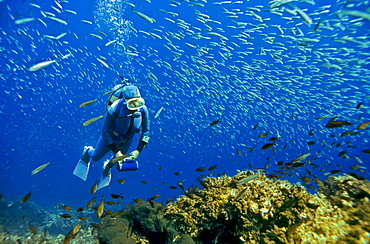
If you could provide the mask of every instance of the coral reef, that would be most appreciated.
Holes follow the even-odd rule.
[[[60,210],[46,211],[33,204],[25,204],[10,202],[0,202],[0,221],[0,243],[20,243],[92,243],[127,244],[143,243],[159,244],[172,243],[176,244],[241,243],[334,243],[343,244],[347,243],[362,244],[370,243],[370,182],[365,179],[349,175],[328,177],[324,182],[320,182],[317,194],[310,194],[301,184],[293,184],[286,181],[270,179],[261,172],[254,174],[250,171],[240,171],[234,176],[208,177],[199,181],[203,189],[193,186],[186,190],[180,181],[179,186],[185,193],[167,207],[152,200],[144,201],[134,200],[137,204],[129,209],[113,212],[106,209],[99,225],[76,219],[60,219]],[[88,217],[95,210],[90,210],[83,214]],[[65,236],[59,233],[67,233]]]
[[[347,175],[346,176],[334,177],[328,177],[325,181],[325,185],[318,190],[325,195],[332,205],[340,208],[347,216],[346,221],[350,226],[351,228],[347,230],[347,234],[339,239],[341,243],[370,243],[370,239],[369,235],[370,231],[370,182],[368,181],[355,179],[354,177]],[[363,237],[367,235],[367,239]]]
[[[366,207],[358,208],[353,205],[357,202],[361,202],[356,206],[364,206],[369,201],[368,194],[368,182],[352,178],[346,183],[354,186],[342,189],[341,180],[331,180],[330,192],[322,188],[318,194],[312,195],[302,186],[285,181],[268,179],[265,175],[261,174],[254,176],[251,172],[243,171],[232,177],[225,175],[219,178],[209,177],[200,182],[204,189],[192,188],[185,192],[185,196],[181,196],[178,200],[168,206],[164,215],[166,219],[172,220],[172,226],[179,231],[190,235],[196,243],[330,243],[368,243],[370,239],[368,228],[370,210],[369,203]],[[338,198],[327,199],[335,193]],[[340,191],[344,193],[340,195],[335,192]],[[361,199],[353,197],[361,195]],[[351,211],[347,212],[350,205]],[[332,204],[337,202],[341,204]],[[351,223],[355,220],[355,224]]]

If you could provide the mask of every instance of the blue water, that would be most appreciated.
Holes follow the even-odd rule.
[[[169,189],[181,180],[186,188],[196,184],[196,179],[201,175],[208,175],[210,171],[196,172],[197,167],[219,165],[214,172],[214,176],[225,173],[231,176],[238,170],[267,167],[268,175],[278,170],[277,161],[288,162],[306,153],[312,154],[307,158],[316,166],[308,165],[292,171],[293,177],[281,176],[293,183],[298,182],[298,174],[306,176],[308,170],[323,180],[327,172],[341,168],[341,173],[354,172],[369,179],[369,171],[349,170],[349,166],[357,164],[369,168],[370,156],[362,151],[370,148],[369,127],[356,135],[341,137],[342,132],[356,129],[359,124],[370,121],[369,52],[369,20],[347,15],[338,18],[337,11],[344,11],[344,3],[333,1],[318,1],[314,4],[295,2],[277,9],[298,7],[311,15],[313,22],[310,26],[304,24],[298,14],[293,15],[281,10],[281,16],[267,11],[269,5],[267,1],[248,1],[219,4],[223,1],[191,1],[205,6],[193,6],[187,1],[136,1],[134,10],[144,13],[157,21],[152,23],[140,17],[126,4],[108,0],[59,2],[63,8],[59,14],[53,7],[61,10],[54,1],[4,1],[0,2],[1,28],[1,76],[1,132],[0,137],[1,149],[0,193],[9,201],[20,201],[25,194],[32,192],[31,201],[48,208],[58,204],[68,204],[75,208],[83,206],[91,199],[90,188],[100,178],[102,163],[109,155],[97,163],[92,163],[88,179],[85,183],[72,173],[85,145],[95,146],[101,132],[102,119],[86,127],[80,126],[86,120],[104,114],[107,96],[102,94],[120,83],[120,75],[126,77],[139,87],[151,114],[151,141],[138,158],[140,169],[135,172],[120,172],[113,170],[112,184],[94,194],[98,197],[122,193],[124,205],[137,198],[146,199],[159,194],[159,202],[181,195],[181,189]],[[329,130],[324,126],[335,116],[354,125]],[[29,67],[43,61],[56,59],[56,63],[35,72],[28,71]],[[260,149],[273,136],[279,138],[275,146],[276,152]],[[365,11],[369,6],[359,1],[351,1],[347,9]],[[43,16],[40,10],[52,13],[69,24],[64,25]],[[40,18],[47,26],[38,20],[18,25],[13,21],[28,17]],[[297,41],[283,35],[276,25],[282,26],[283,34],[297,38],[313,38],[319,41]],[[29,175],[33,169],[47,162],[52,163],[36,175]],[[97,102],[85,108],[78,108],[79,104],[97,98]],[[312,31],[321,17],[323,22],[316,33]],[[322,66],[329,63],[339,65],[341,70]],[[56,37],[63,33],[68,33],[58,40],[49,38],[44,35]],[[105,67],[97,61],[97,57],[104,60],[110,67]],[[162,106],[163,110],[156,120],[152,117]],[[225,11],[240,12],[237,19]],[[209,16],[197,21],[197,12]],[[262,22],[252,16],[251,11],[262,17]],[[114,181],[122,178],[127,182],[121,185]],[[220,123],[215,126],[208,125],[219,118]],[[346,150],[347,159],[337,156]],[[178,13],[173,16],[157,9]],[[221,39],[211,32],[218,33],[228,39]],[[111,40],[118,40],[109,46],[104,45]],[[267,55],[259,55],[262,46]],[[262,133],[271,133],[266,137],[257,137]],[[307,141],[314,141],[316,145],[308,146]],[[321,120],[314,119],[324,115],[329,116]],[[362,164],[355,160],[355,155],[362,160]],[[101,40],[89,34],[101,35]],[[247,9],[256,6],[260,11]],[[70,13],[65,9],[74,10],[77,14]],[[70,52],[72,56],[60,59]],[[294,17],[291,21],[281,17]],[[92,21],[90,25],[80,20]],[[41,9],[29,4],[38,4]],[[136,52],[138,56],[127,55]],[[161,39],[149,34],[159,35]]]

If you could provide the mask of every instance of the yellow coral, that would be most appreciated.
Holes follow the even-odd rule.
[[[177,229],[188,234],[198,241],[209,241],[216,240],[220,242],[241,241],[248,243],[258,243],[262,240],[267,243],[281,242],[286,243],[336,243],[342,240],[348,240],[347,236],[354,231],[353,226],[349,224],[348,213],[328,200],[324,189],[320,189],[320,193],[313,195],[307,192],[305,188],[299,185],[290,183],[286,181],[268,179],[265,175],[259,175],[253,179],[249,180],[252,173],[248,171],[243,171],[232,177],[224,176],[216,178],[208,177],[202,182],[203,190],[196,190],[196,192],[187,192],[186,196],[182,196],[175,202],[169,205],[165,215],[167,218],[176,219],[175,225]],[[353,202],[349,201],[351,194],[357,194],[355,190],[342,191],[339,197],[335,198],[334,202],[341,204],[342,208],[353,209]],[[370,187],[352,182],[361,193],[368,194]],[[357,230],[356,235],[361,239],[366,240],[366,230]],[[368,216],[366,222],[363,218],[357,220],[370,228]],[[364,203],[368,203],[369,199],[365,197]],[[366,215],[370,214],[370,206],[367,211]]]

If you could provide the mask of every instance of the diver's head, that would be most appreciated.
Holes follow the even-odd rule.
[[[128,85],[124,86],[122,90],[123,98],[128,99],[136,97],[141,97],[140,92],[137,86],[131,85]]]
[[[123,86],[122,92],[124,100],[125,99],[127,107],[130,110],[135,110],[139,109],[145,105],[145,102],[143,98],[141,97],[139,89],[136,86],[132,85],[128,85],[124,87]]]

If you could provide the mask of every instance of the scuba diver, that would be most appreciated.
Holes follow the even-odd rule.
[[[150,138],[149,133],[150,122],[148,110],[138,88],[130,83],[128,80],[121,77],[123,84],[117,85],[114,89],[108,100],[103,125],[102,134],[99,139],[95,148],[88,146],[84,147],[83,155],[77,164],[73,173],[77,176],[86,181],[91,160],[98,161],[110,151],[115,154],[110,160],[106,160],[103,165],[103,170],[100,182],[98,183],[97,190],[109,185],[111,178],[111,169],[115,164],[118,171],[130,171],[138,169],[138,163],[136,160],[143,148],[145,148]],[[137,148],[129,154],[127,154],[135,134],[139,132],[141,127],[141,136]]]

